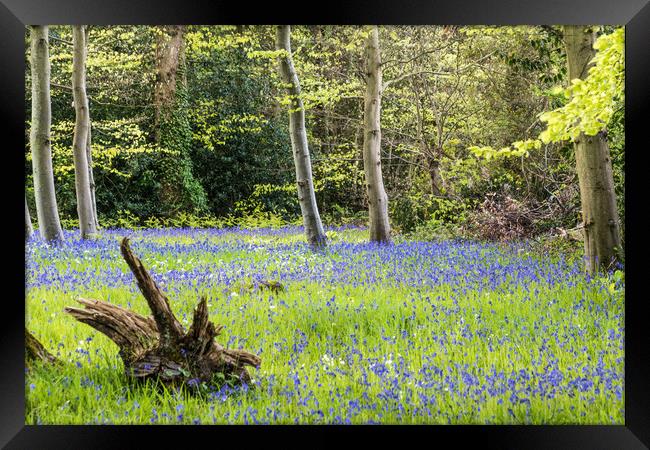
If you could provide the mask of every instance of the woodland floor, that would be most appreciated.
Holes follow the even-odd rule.
[[[218,230],[180,229],[110,230],[94,241],[82,241],[68,231],[64,245],[51,248],[34,236],[26,248],[26,326],[65,367],[37,367],[26,374],[26,424],[328,423],[525,424],[624,424],[624,284],[611,276],[588,280],[582,272],[579,255],[539,255],[526,243],[501,245],[470,242],[419,242],[402,240],[389,247],[367,243],[367,230],[356,228],[329,229],[330,246],[320,254],[308,250],[300,227],[274,229],[240,229]],[[114,342],[63,312],[64,306],[74,306],[76,297],[106,300],[148,315],[148,307],[119,251],[120,238],[130,235],[132,248],[170,299],[172,309],[186,327],[200,296],[207,295],[211,321],[225,326],[217,341],[228,347],[246,349],[262,357],[261,367],[250,369],[254,385],[235,388],[204,385],[200,396],[183,390],[162,390],[152,384],[134,386],[128,384]],[[280,281],[285,292],[257,288],[261,281]]]

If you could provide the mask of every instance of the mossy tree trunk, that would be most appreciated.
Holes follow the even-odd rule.
[[[96,202],[95,189],[95,183],[93,171],[93,164],[91,146],[91,125],[89,124],[87,137],[86,144],[86,151],[88,167],[88,174],[90,185],[91,202],[94,225],[96,230],[99,230],[99,225]]]
[[[162,137],[161,132],[161,128],[166,121],[168,121],[175,105],[175,96],[177,88],[177,74],[182,61],[182,55],[185,27],[182,25],[169,25],[157,30],[156,53],[156,81],[154,87],[154,140],[160,144]]]
[[[432,195],[437,196],[442,196],[442,178],[440,172],[440,163],[439,159],[431,155],[431,152],[428,152],[426,158],[427,165],[431,184],[431,189]]]
[[[157,156],[155,171],[157,175],[157,182],[154,188],[153,196],[157,198],[159,204],[157,212],[170,218],[181,211],[199,213],[207,208],[207,198],[203,187],[193,175],[190,154],[192,142],[192,132],[189,116],[190,108],[187,89],[185,47],[186,26],[182,25],[168,25],[157,28],[156,55],[156,80],[153,93],[154,105],[154,140],[162,151]],[[178,152],[173,155],[168,152]]]
[[[574,142],[577,171],[579,181],[582,212],[586,269],[588,273],[594,274],[600,269],[610,268],[617,260],[621,251],[620,227],[617,209],[610,153],[605,131],[601,131],[596,136],[588,136],[583,133]],[[587,78],[591,60],[596,55],[593,46],[595,37],[592,28],[584,26],[564,26],[564,41],[566,46],[569,80]]]

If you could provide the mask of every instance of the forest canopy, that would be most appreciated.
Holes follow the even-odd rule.
[[[381,162],[393,233],[460,234],[486,238],[528,237],[560,228],[574,229],[580,221],[580,202],[571,137],[577,132],[607,128],[621,226],[624,218],[623,28],[597,27],[596,63],[588,80],[569,83],[561,27],[547,26],[493,27],[413,26],[378,27],[383,72]],[[87,58],[86,69],[97,215],[101,226],[256,226],[300,223],[300,208],[295,199],[295,177],[286,113],[291,99],[277,71],[274,26],[182,26],[172,88],[161,89],[160,71],[173,26],[86,26]],[[316,197],[324,224],[367,223],[368,211],[362,154],[365,75],[363,51],[369,28],[348,26],[294,26],[291,33],[293,59],[300,82]],[[52,124],[51,141],[57,203],[64,228],[78,224],[72,148],[75,114],[71,84],[73,54],[71,26],[50,26]],[[518,216],[514,223],[494,230],[480,218],[498,213]],[[26,148],[27,204],[34,211],[34,197],[29,143]],[[30,124],[30,66],[26,64],[26,133]]]

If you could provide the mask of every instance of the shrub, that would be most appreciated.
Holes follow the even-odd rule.
[[[411,232],[407,236],[409,240],[426,241],[438,241],[462,238],[462,229],[456,224],[450,223],[446,223],[438,219],[432,219],[427,222],[418,226]]]
[[[486,195],[486,198],[477,209],[468,214],[468,218],[465,228],[468,233],[477,238],[492,241],[505,241],[530,237],[534,234],[534,223],[529,207],[507,195],[502,196],[492,193]]]
[[[457,224],[466,221],[466,213],[471,204],[471,200],[462,200],[451,198],[434,196],[428,193],[416,192],[392,200],[389,204],[391,208],[390,215],[393,224],[397,231],[407,234],[414,232],[418,228],[430,226],[436,228],[441,224]]]

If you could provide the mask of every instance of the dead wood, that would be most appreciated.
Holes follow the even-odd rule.
[[[215,375],[220,374],[219,379],[250,383],[250,376],[245,366],[259,367],[261,358],[244,350],[227,349],[215,341],[223,326],[210,323],[206,297],[201,298],[195,310],[190,328],[186,331],[174,315],[168,299],[153,280],[140,260],[131,251],[128,238],[124,238],[120,246],[122,255],[135,276],[137,284],[153,315],[146,317],[116,305],[97,300],[77,299],[83,308],[66,307],[65,311],[81,322],[86,323],[107,336],[117,344],[128,376],[141,380],[152,378],[168,384],[187,384],[195,386],[202,382],[210,383],[215,380]]]
[[[33,367],[34,363],[39,362],[43,362],[49,364],[59,364],[60,362],[57,358],[47,351],[43,345],[25,328],[25,360],[27,368]]]

